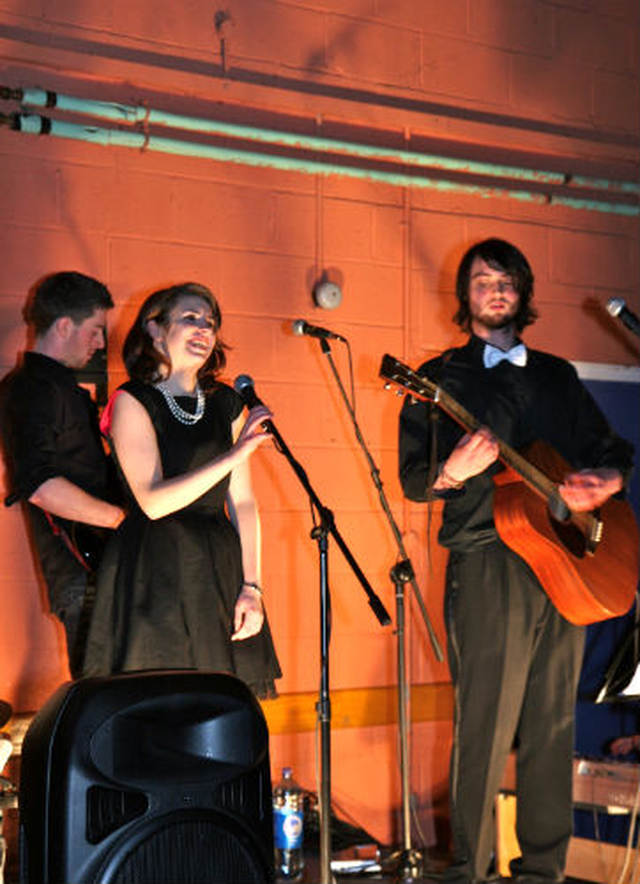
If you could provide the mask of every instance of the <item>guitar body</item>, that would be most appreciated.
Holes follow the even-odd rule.
[[[566,619],[577,625],[585,625],[625,614],[630,608],[636,595],[639,552],[638,531],[634,513],[627,502],[612,498],[598,512],[603,524],[602,536],[592,554],[588,550],[584,535],[573,521],[573,513],[567,521],[560,521],[551,514],[547,501],[528,488],[515,470],[507,469],[495,477],[495,497],[494,516],[498,533],[505,543],[526,561],[536,575],[553,604]],[[549,446],[538,441],[526,452],[527,459],[558,483],[573,469]]]

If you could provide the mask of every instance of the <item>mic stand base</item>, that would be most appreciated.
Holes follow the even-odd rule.
[[[387,859],[384,864],[384,872],[393,875],[393,880],[399,884],[407,883],[422,879],[428,870],[426,866],[424,855],[420,850],[412,848],[408,849],[403,849],[392,854]]]

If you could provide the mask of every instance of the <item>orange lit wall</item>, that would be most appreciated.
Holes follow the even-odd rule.
[[[630,214],[559,204],[538,180],[529,199],[515,197],[512,177],[497,181],[463,171],[444,179],[466,187],[398,185],[337,174],[308,174],[18,133],[0,127],[0,372],[5,375],[26,343],[21,311],[28,288],[44,273],[74,268],[106,281],[117,304],[110,321],[109,378],[112,389],[125,379],[118,351],[141,298],[158,286],[187,279],[203,281],[220,296],[224,337],[230,345],[228,377],[249,373],[325,504],[334,510],[340,531],[390,612],[395,608],[388,572],[396,559],[394,543],[326,361],[315,341],[291,335],[291,319],[303,318],[346,335],[352,347],[359,420],[409,548],[437,635],[445,645],[441,612],[443,557],[433,543],[431,569],[425,550],[426,513],[403,500],[396,477],[396,429],[399,400],[383,390],[376,373],[386,351],[414,365],[460,339],[452,323],[454,268],[470,242],[491,234],[511,239],[523,249],[535,269],[540,320],[526,335],[530,343],[579,361],[634,366],[639,358],[637,344],[601,308],[610,296],[621,296],[637,312],[640,276],[637,198],[627,197]],[[447,0],[231,0],[160,3],[144,0],[0,0],[0,86],[33,87],[291,132],[564,174],[568,183],[551,194],[571,197],[575,175],[637,183],[639,168],[639,12],[636,0]],[[332,544],[330,563],[333,611],[331,684],[334,691],[363,690],[371,708],[333,732],[333,795],[337,806],[383,841],[396,838],[400,794],[394,721],[374,722],[378,692],[397,683],[394,630],[380,627],[343,557]],[[266,599],[284,672],[281,693],[308,695],[319,688],[319,613],[317,555],[307,501],[285,460],[276,451],[261,451],[254,459],[254,478],[263,516]],[[22,711],[35,710],[67,675],[61,631],[46,610],[19,511],[0,509],[0,695]],[[421,718],[412,729],[412,784],[428,844],[438,837],[431,810],[445,795],[451,707],[445,703]],[[314,732],[286,724],[272,739],[273,769],[290,762],[303,785],[316,790]],[[437,663],[414,605],[408,615],[412,682],[435,687],[449,681],[446,663]],[[343,288],[343,304],[332,312],[315,307],[310,290],[323,271]],[[345,381],[348,368],[343,346],[334,343],[333,353]],[[0,101],[0,114],[20,111],[17,101]]]

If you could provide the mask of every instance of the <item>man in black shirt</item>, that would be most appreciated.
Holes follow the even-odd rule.
[[[96,408],[88,392],[78,385],[74,371],[84,368],[95,351],[105,346],[106,314],[114,304],[106,287],[94,279],[74,271],[50,275],[38,285],[24,315],[35,332],[35,343],[9,381],[3,412],[3,431],[7,464],[12,492],[6,501],[26,500],[36,550],[47,585],[51,610],[64,624],[71,675],[77,677],[81,669],[84,636],[82,628],[86,589],[91,569],[80,535],[81,525],[114,528],[122,518],[122,509],[110,502],[110,471],[100,438]]]
[[[444,880],[464,884],[487,881],[494,844],[493,809],[508,754],[517,741],[517,830],[522,856],[512,864],[514,884],[561,882],[572,825],[571,797],[574,708],[584,642],[584,628],[568,622],[553,605],[529,566],[499,538],[494,520],[494,477],[499,471],[497,438],[518,449],[539,439],[551,445],[574,469],[559,486],[560,496],[572,511],[593,510],[622,489],[632,470],[632,447],[613,433],[569,362],[525,347],[518,336],[535,318],[532,271],[522,252],[502,240],[490,239],[473,246],[461,261],[457,281],[458,310],[454,321],[471,334],[468,343],[424,364],[419,370],[465,407],[482,425],[476,432],[467,434],[433,405],[406,399],[400,418],[400,479],[406,497],[421,502],[435,496],[445,499],[439,542],[449,549],[445,603],[449,659],[456,700],[450,783],[454,861]]]

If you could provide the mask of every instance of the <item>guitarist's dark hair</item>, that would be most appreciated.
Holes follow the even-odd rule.
[[[108,310],[114,306],[112,298],[106,286],[98,280],[76,271],[62,271],[47,276],[41,279],[31,291],[23,312],[26,322],[33,326],[36,336],[43,336],[57,320],[63,317],[70,317],[75,325],[79,325],[97,310]]]
[[[482,258],[492,269],[502,270],[510,275],[519,297],[519,307],[513,322],[518,333],[534,322],[538,314],[532,304],[534,284],[533,272],[524,254],[516,247],[506,241],[496,238],[489,238],[474,245],[466,252],[459,266],[456,281],[456,293],[459,305],[453,319],[464,331],[471,331],[471,317],[469,305],[469,289],[471,265],[476,257]]]

